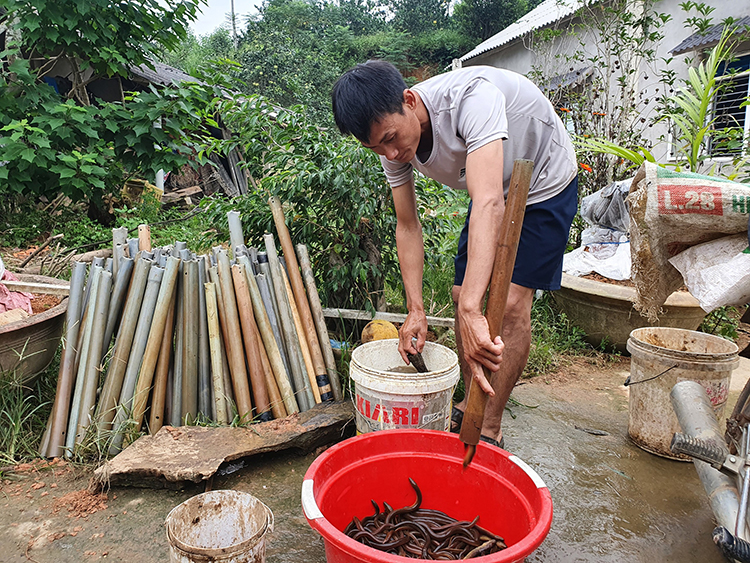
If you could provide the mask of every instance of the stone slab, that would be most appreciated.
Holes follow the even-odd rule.
[[[164,426],[154,435],[141,437],[115,457],[95,470],[94,480],[102,486],[132,486],[154,488],[176,488],[187,482],[196,483],[210,479],[224,463],[263,453],[292,449],[307,453],[318,447],[339,441],[354,432],[354,408],[349,400],[332,403],[320,404],[305,412],[244,428],[230,427]]]

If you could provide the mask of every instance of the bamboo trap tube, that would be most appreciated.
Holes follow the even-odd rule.
[[[294,388],[297,394],[297,399],[300,410],[303,412],[312,407],[315,403],[305,370],[300,347],[300,342],[296,335],[290,307],[287,297],[281,272],[281,266],[277,257],[273,235],[269,234],[263,234],[271,270],[278,308],[281,316],[280,320],[290,362]]]
[[[258,419],[262,421],[272,420],[269,397],[266,387],[259,345],[259,335],[253,312],[251,299],[247,282],[245,266],[241,264],[235,264],[231,268],[245,348],[247,363],[249,369],[250,381]]]
[[[162,348],[167,321],[171,310],[170,304],[173,300],[179,267],[179,258],[169,257],[162,278],[155,304],[154,314],[150,326],[147,341],[139,371],[133,399],[132,418],[134,422],[133,428],[136,433],[140,431],[146,408],[147,400],[150,392],[159,355]]]
[[[327,370],[323,357],[315,325],[309,304],[296,255],[289,231],[286,225],[283,209],[277,197],[270,197],[269,202],[287,266],[289,281],[293,292],[303,331],[299,336],[307,342],[313,366],[315,378],[321,377],[323,387],[318,394],[323,395],[330,393]],[[317,387],[317,381],[313,381],[312,386]]]
[[[121,244],[117,244],[113,246],[113,268],[112,275],[113,273],[113,278],[117,279],[118,272],[123,259],[126,258],[125,246]]]
[[[250,420],[252,416],[252,406],[245,363],[239,318],[229,262],[225,251],[221,248],[217,253],[217,269],[227,322],[226,348],[233,385],[238,414],[241,420]]]
[[[128,238],[127,243],[129,254],[129,256],[134,258],[138,254],[139,248],[139,242],[138,238]]]
[[[108,314],[104,333],[102,355],[105,355],[109,347],[116,327],[119,320],[119,316],[127,293],[134,267],[134,259],[123,256],[116,274],[113,273],[113,288],[111,294],[108,310]]]
[[[205,290],[206,274],[206,257],[201,255],[198,259],[198,294],[199,298],[198,309],[199,318],[198,321],[198,377],[199,387],[198,404],[199,412],[202,412],[207,418],[212,418],[212,407],[211,394],[212,390],[211,377],[211,363],[207,323],[207,314]]]
[[[132,413],[133,397],[136,385],[138,372],[140,368],[142,359],[148,342],[149,332],[161,283],[165,270],[153,264],[150,270],[146,288],[125,373],[113,427],[114,433],[109,452],[114,455],[120,451],[123,441],[126,423]]]
[[[176,310],[174,342],[174,357],[173,370],[171,382],[171,388],[172,392],[169,413],[170,426],[179,427],[182,422],[182,403],[183,381],[184,372],[183,368],[184,352],[184,308],[185,290],[184,277],[185,273],[184,269],[185,263],[181,259],[179,270],[176,297]],[[182,251],[174,253],[180,255]]]
[[[83,315],[85,315],[88,309],[88,307],[93,280],[91,273],[95,267],[104,268],[104,258],[97,257],[92,260],[91,264],[90,273],[86,285],[84,294],[83,305],[81,313],[83,320]]]
[[[184,338],[183,351],[182,406],[181,419],[184,424],[191,424],[197,416],[198,410],[198,309],[199,305],[198,288],[198,261],[190,260],[185,263],[185,298],[183,302],[184,309],[183,322],[183,332]]]
[[[286,409],[277,383],[273,373],[268,354],[261,340],[259,345],[263,371],[269,398],[273,418],[278,419],[286,417],[287,415]]]
[[[497,243],[485,314],[489,330],[489,335],[492,340],[502,333],[502,325],[521,231],[534,163],[529,160],[518,159],[514,161],[508,194]],[[465,469],[471,462],[481,435],[487,398],[486,394],[472,378],[468,394],[467,403],[460,431],[460,439],[465,444],[466,450],[463,465]],[[484,375],[491,386],[495,375],[483,366]]]
[[[87,267],[85,263],[75,262],[72,267],[69,298],[66,313],[66,324],[64,344],[53,407],[50,417],[50,429],[47,447],[39,453],[44,457],[61,457],[63,453],[62,447],[65,442],[71,395],[75,381],[74,376],[74,371],[79,332],[80,310],[82,306],[84,285]]]
[[[210,281],[214,283],[216,295],[222,339],[221,356],[222,354],[222,375],[224,383],[224,394],[227,405],[226,404],[227,411],[230,415],[236,407],[226,349],[226,337],[228,329],[226,325],[226,314],[222,297],[221,287],[216,266],[213,266],[208,269]]]
[[[256,320],[263,343],[264,348],[268,355],[269,362],[286,410],[287,414],[292,414],[300,411],[291,383],[289,375],[284,365],[276,339],[271,328],[267,310],[263,302],[255,277],[251,275],[247,275],[249,260],[246,256],[240,256],[240,263],[246,266],[245,270],[249,289]]]
[[[110,299],[110,294],[112,283],[112,274],[105,270],[100,273],[99,286],[97,290],[92,317],[91,336],[88,355],[84,373],[83,387],[81,397],[75,443],[81,443],[93,418],[96,399],[96,392],[99,385],[101,360],[103,355],[101,351],[103,346],[104,330],[106,323]]]
[[[138,232],[139,250],[151,252],[152,251],[151,234],[151,230],[149,224],[140,224],[138,227]]]
[[[221,424],[228,424],[229,420],[226,407],[226,403],[222,373],[223,369],[222,362],[221,340],[215,284],[210,282],[205,284],[205,293],[207,316],[207,326],[211,357],[214,412],[214,419]]]
[[[273,290],[270,285],[270,269],[269,275],[259,274],[255,277],[261,296],[263,303],[267,313],[272,331],[277,343],[287,373],[291,374],[291,367],[287,356],[281,327],[280,326],[279,318],[276,312],[276,302]]]
[[[230,236],[230,242],[232,255],[236,260],[237,256],[237,249],[244,245],[244,238],[242,225],[239,212],[235,211],[228,211],[227,217]]]
[[[281,268],[281,273],[289,302],[295,329],[300,343],[300,347],[309,384],[316,404],[321,404],[321,394],[316,379],[315,371],[308,343],[305,337],[305,333],[289,282],[284,268]],[[326,385],[325,392],[330,396],[330,386]]]
[[[275,296],[275,290],[272,279],[270,266],[267,253],[263,252],[264,253],[258,253],[258,263],[259,273],[265,276],[265,284],[267,287],[269,296]],[[280,329],[279,322],[280,317],[277,303],[274,298],[270,300],[270,305],[273,311],[269,311],[269,316],[272,320],[272,324],[278,332],[280,341],[279,342],[279,346],[283,348],[285,345]]]
[[[307,295],[321,347],[331,389],[335,400],[342,400],[343,397],[340,380],[327,329],[311,263],[306,245],[298,244],[296,248],[304,281],[307,289]]]
[[[108,431],[111,427],[122,388],[123,381],[142,303],[152,262],[146,259],[141,258],[136,260],[132,277],[122,314],[122,321],[117,333],[114,351],[100,396],[97,412],[97,423],[99,432]]]
[[[157,363],[154,376],[154,387],[150,412],[149,423],[149,434],[155,434],[161,428],[164,422],[165,407],[167,398],[167,387],[169,380],[169,374],[170,362],[172,355],[172,346],[174,331],[175,310],[176,302],[176,291],[173,290],[170,301],[169,308],[161,340]]]
[[[78,366],[75,385],[67,428],[65,446],[67,451],[65,453],[66,457],[70,457],[74,449],[79,416],[84,384],[86,367],[88,363],[88,357],[90,352],[90,348],[94,310],[93,302],[95,303],[100,277],[104,269],[100,266],[96,266],[91,268],[90,279],[91,279],[90,294],[90,304],[82,322],[83,334],[83,339],[78,362]]]

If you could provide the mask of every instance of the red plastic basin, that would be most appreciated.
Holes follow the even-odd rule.
[[[475,559],[481,563],[502,563],[521,562],[541,544],[549,531],[552,519],[552,503],[549,490],[539,476],[520,459],[503,450],[480,443],[473,461],[465,471],[462,465],[464,446],[456,434],[430,430],[404,430],[375,431],[349,439],[327,450],[316,459],[306,473],[302,491],[302,506],[309,525],[323,536],[328,563],[404,563],[415,560],[378,551],[349,538],[342,531],[355,515],[360,518],[373,514],[371,499],[382,505],[384,501],[397,508],[414,503],[414,492],[407,480],[412,477],[423,493],[422,508],[439,509],[459,520],[471,520],[478,515],[480,525],[505,539],[509,549]]]

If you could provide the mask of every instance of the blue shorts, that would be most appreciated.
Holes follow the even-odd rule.
[[[563,256],[567,246],[570,227],[578,208],[578,181],[576,176],[562,192],[547,200],[526,207],[512,280],[515,284],[532,289],[551,290],[560,289],[561,284]],[[470,203],[466,221],[459,238],[458,251],[454,261],[455,265],[455,276],[454,285],[462,285],[466,269],[467,260],[469,221],[471,210]]]

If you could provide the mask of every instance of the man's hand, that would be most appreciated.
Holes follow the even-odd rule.
[[[504,345],[500,336],[495,337],[494,342],[490,337],[488,324],[486,319],[481,313],[474,311],[463,311],[459,305],[457,313],[461,335],[464,357],[469,367],[473,379],[480,385],[481,389],[491,397],[495,394],[481,367],[485,367],[492,373],[499,371]]]
[[[405,363],[410,364],[406,354],[412,354],[421,353],[425,343],[428,326],[425,314],[423,310],[409,312],[399,331],[399,345],[398,350]],[[416,346],[415,346],[412,339],[416,339]]]

